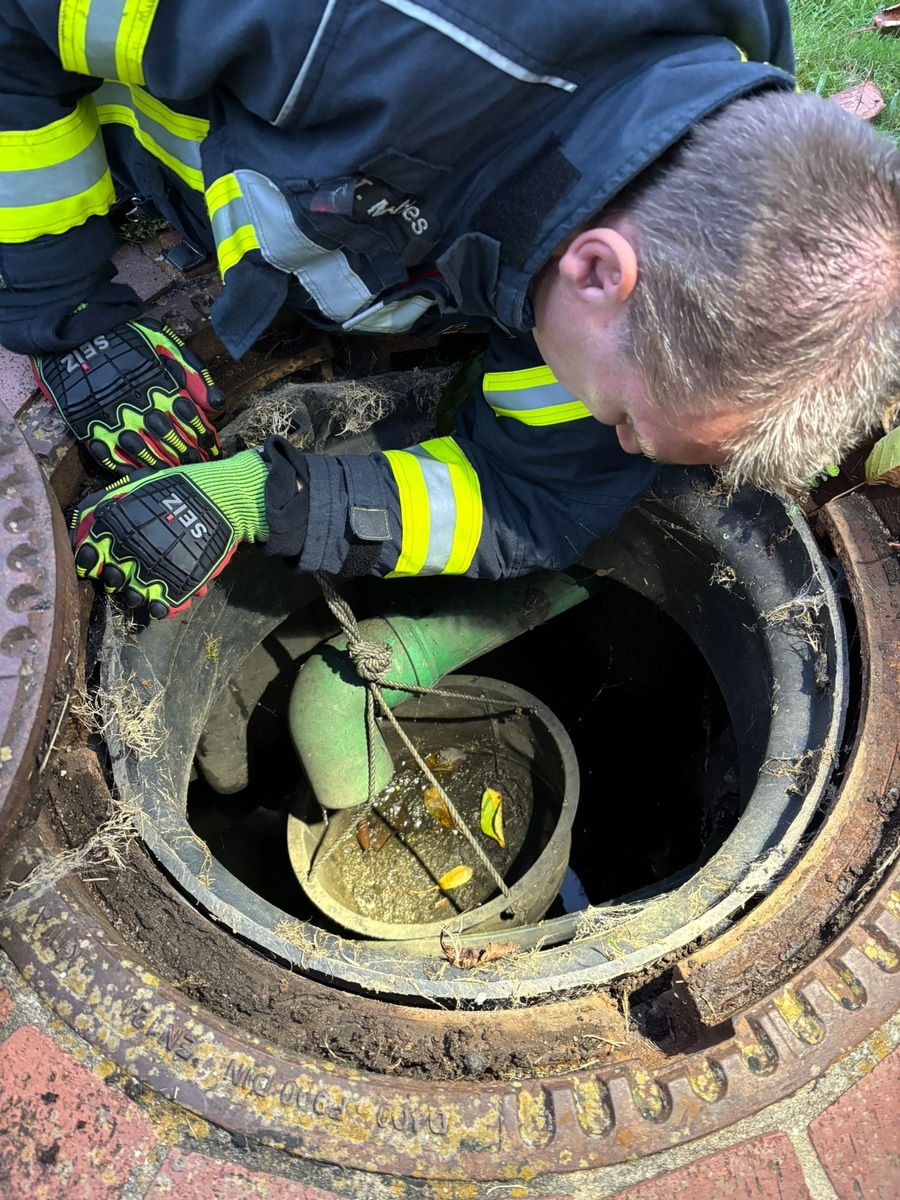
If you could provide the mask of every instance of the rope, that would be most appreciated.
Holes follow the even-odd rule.
[[[380,641],[367,641],[362,638],[353,612],[324,573],[314,573],[327,603],[346,636],[349,656],[366,687],[366,723],[368,754],[368,807],[372,806],[375,796],[376,707],[392,726],[431,785],[437,791],[457,829],[461,832],[473,850],[478,860],[502,894],[509,900],[511,892],[440,783],[412,743],[383,698],[382,687],[420,695],[428,694],[457,699],[470,699],[485,702],[487,697],[396,682],[386,678],[393,656],[390,646]]]

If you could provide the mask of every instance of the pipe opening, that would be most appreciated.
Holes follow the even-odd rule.
[[[582,785],[563,882],[543,916],[557,917],[648,888],[712,856],[734,828],[744,803],[735,733],[720,688],[697,646],[676,623],[647,599],[609,578],[591,599],[469,664],[471,673],[503,680],[537,697],[561,723],[572,742]],[[218,861],[247,886],[294,916],[348,932],[314,904],[299,883],[286,848],[289,815],[310,801],[288,734],[287,702],[298,665],[289,657],[294,617],[251,654],[210,719],[220,743],[236,698],[241,716],[231,739],[234,756],[245,755],[246,786],[228,795],[199,773],[189,787],[187,805],[188,822]],[[432,824],[421,795],[426,786],[409,765],[387,791],[370,821],[351,811],[345,838],[333,868],[349,865],[386,889],[379,872],[390,869],[396,827]],[[474,733],[450,716],[422,742],[427,753],[458,743],[472,749]],[[405,907],[423,921],[422,905],[362,895],[362,910],[394,921]],[[513,795],[507,797],[506,826],[516,831]],[[514,884],[524,871],[497,855]],[[460,911],[455,896],[446,893],[444,918]],[[213,782],[230,787],[219,759]],[[253,704],[265,673],[277,671]],[[477,813],[469,801],[469,826],[478,829]],[[391,799],[398,783],[408,794]],[[313,803],[312,824],[323,817]],[[484,887],[480,902],[497,893]],[[453,798],[452,772],[445,778]]]

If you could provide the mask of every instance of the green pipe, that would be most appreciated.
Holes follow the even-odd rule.
[[[596,591],[600,577],[588,572],[542,572],[517,579],[491,583],[442,579],[417,595],[415,607],[360,622],[359,628],[362,639],[386,642],[394,654],[386,677],[393,681],[431,688],[444,676],[589,597]],[[289,709],[290,730],[294,746],[318,802],[326,809],[350,808],[366,802],[368,795],[368,747],[365,720],[365,686],[348,656],[343,634],[319,648],[301,668],[292,692]],[[374,742],[375,791],[383,789],[393,777],[393,761],[379,733]],[[392,708],[408,697],[408,693],[385,688],[384,701]]]

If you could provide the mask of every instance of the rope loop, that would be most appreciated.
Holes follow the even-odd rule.
[[[360,677],[367,682],[383,684],[393,658],[393,651],[387,643],[375,640],[367,641],[358,638],[348,639],[348,653]]]

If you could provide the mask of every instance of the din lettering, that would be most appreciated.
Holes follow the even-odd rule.
[[[322,1088],[317,1090],[288,1080],[283,1083],[278,1094],[279,1101],[283,1107],[302,1112],[306,1112],[338,1122],[344,1119],[346,1103],[345,1097],[334,1088]]]
[[[251,1092],[256,1095],[262,1097],[268,1094],[274,1080],[274,1073],[265,1069],[257,1069],[256,1064],[240,1064],[231,1058],[225,1071],[224,1079],[238,1089]]]
[[[432,1110],[415,1110],[407,1106],[394,1107],[382,1105],[377,1112],[376,1123],[381,1128],[394,1130],[398,1132],[416,1135],[426,1131],[436,1136],[445,1136],[448,1132],[448,1121],[445,1112]]]

